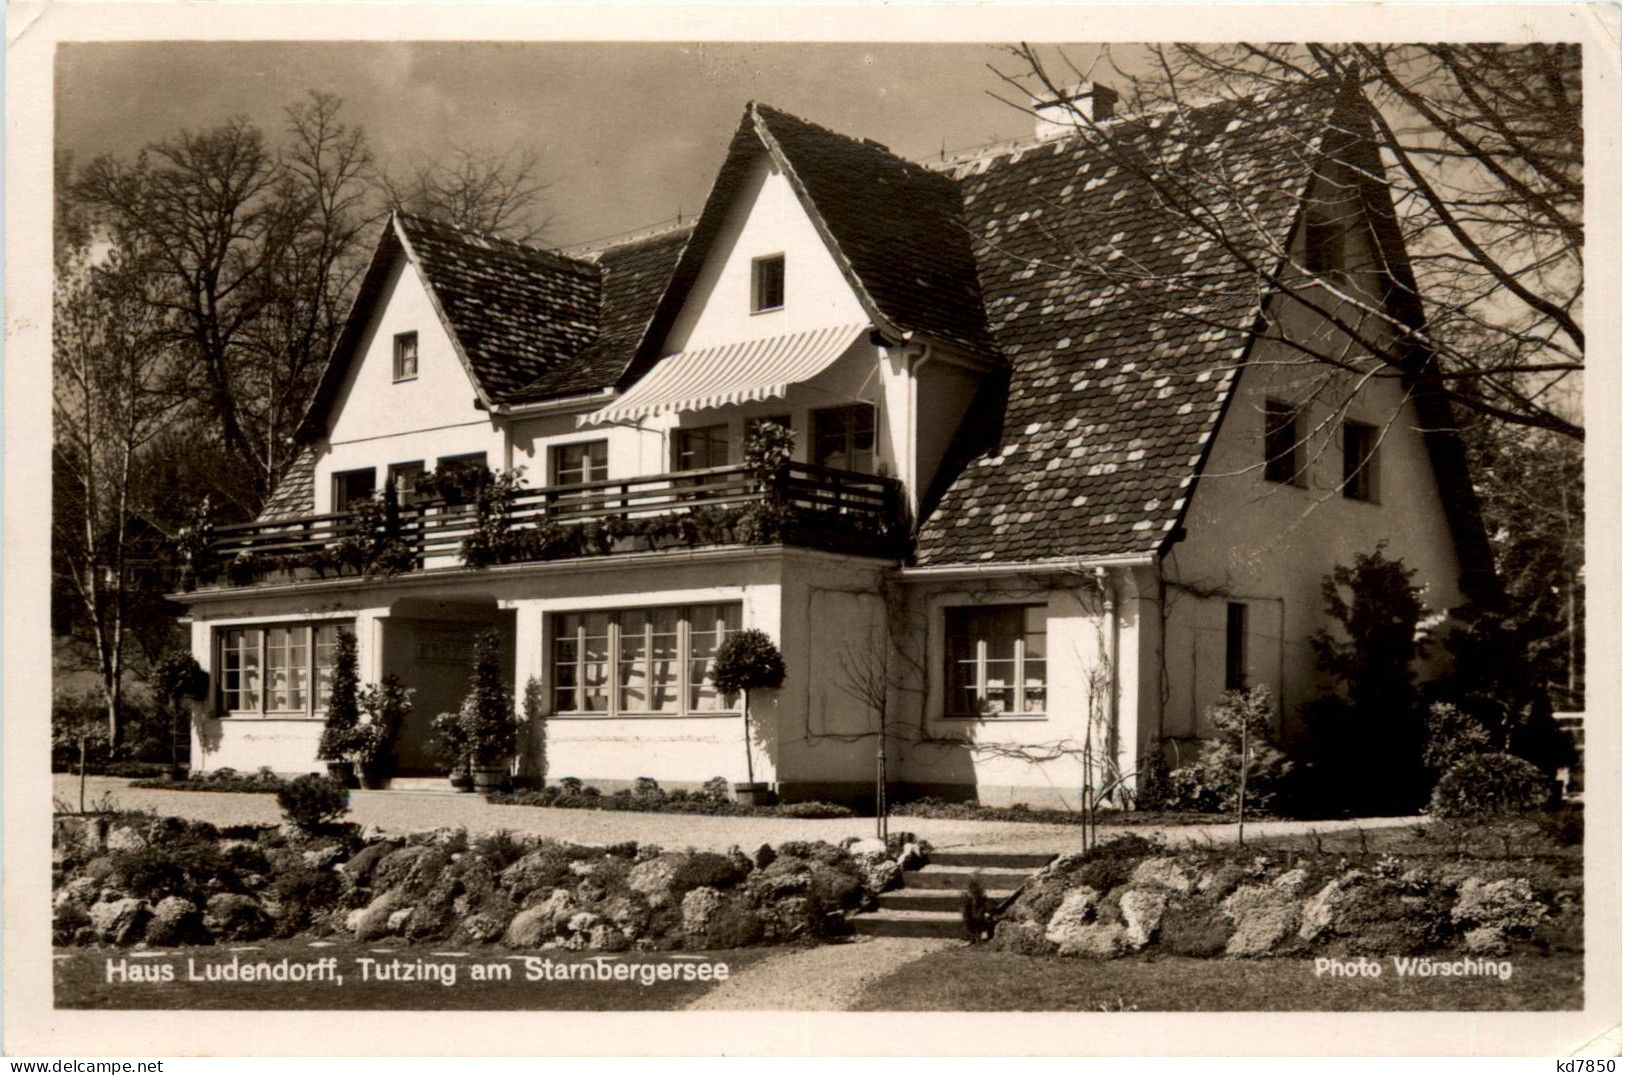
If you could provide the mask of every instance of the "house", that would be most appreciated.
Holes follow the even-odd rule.
[[[1417,571],[1433,610],[1450,608],[1493,576],[1449,408],[1425,380],[1356,354],[1345,372],[1302,361],[1293,343],[1338,331],[1301,301],[1305,294],[1417,328],[1403,249],[1358,127],[1359,100],[1222,102],[1181,125],[1159,116],[1110,116],[1111,94],[1086,86],[1041,106],[1037,138],[927,167],[758,103],[747,107],[696,222],[584,252],[541,251],[398,213],[388,223],[302,428],[303,453],[259,520],[215,533],[221,575],[185,593],[196,656],[213,677],[192,753],[199,766],[312,771],[336,632],[354,631],[366,681],[393,672],[417,693],[399,751],[408,770],[434,771],[427,723],[462,698],[473,634],[498,630],[518,698],[533,690],[537,713],[520,765],[575,776],[609,789],[645,775],[672,787],[746,775],[741,711],[709,683],[709,658],[732,631],[755,626],[776,639],[789,669],[783,688],[752,699],[752,768],[787,798],[862,798],[873,789],[881,727],[890,779],[919,791],[992,802],[1077,803],[1087,751],[1096,785],[1127,792],[1154,753],[1176,756],[1209,731],[1204,713],[1226,687],[1264,683],[1278,698],[1281,739],[1301,739],[1296,711],[1317,690],[1307,638],[1326,623],[1319,583],[1330,569],[1381,543]],[[1236,218],[1264,224],[1281,266],[1267,281],[1236,271],[1220,225],[1203,235],[1167,209],[1158,163],[1202,152],[1224,162]],[[502,521],[506,552],[477,567],[460,550],[480,521],[476,474],[520,469],[524,481]],[[1127,258],[1147,281],[1216,280],[1199,310],[1154,310],[1092,268]],[[355,508],[390,489],[384,532],[397,543],[391,571],[341,571],[357,553]],[[766,477],[745,446],[766,420],[794,432],[790,465]],[[1073,107],[1118,130],[1133,159],[1057,118]]]

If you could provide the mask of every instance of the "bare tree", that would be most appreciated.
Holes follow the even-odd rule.
[[[445,159],[416,166],[408,172],[393,174],[384,169],[377,174],[376,183],[390,208],[429,217],[466,229],[523,242],[539,242],[552,219],[544,210],[543,198],[551,183],[540,175],[540,159],[533,150],[516,149],[501,153],[461,145],[452,147]]]
[[[78,605],[79,618],[88,626],[107,713],[109,739],[120,742],[126,654],[136,587],[130,580],[145,567],[140,552],[144,544],[136,490],[144,451],[163,433],[183,403],[166,389],[174,361],[159,312],[145,286],[150,278],[143,267],[115,253],[95,264],[87,247],[77,246],[59,260],[53,311],[54,520],[53,561]]]
[[[1214,299],[1247,288],[1285,301],[1263,303],[1254,336],[1278,341],[1308,364],[1342,372],[1355,382],[1378,376],[1422,380],[1466,412],[1583,440],[1571,390],[1583,369],[1583,159],[1579,48],[1565,45],[1318,45],[1148,46],[1140,77],[1115,72],[1126,84],[1124,117],[1096,118],[1087,108],[1069,107],[1071,123],[1112,165],[1137,175],[1146,198],[1193,243],[1213,244],[1224,254],[1224,269],[1197,273],[1147,272],[1142,250],[1109,251],[1112,220],[1099,220],[1100,242],[1084,238],[1054,252],[1081,280],[1139,305],[1153,316],[1202,318]],[[1258,200],[1247,188],[1266,153],[1271,174],[1327,177],[1331,193],[1305,210],[1333,220],[1360,211],[1379,241],[1380,302],[1293,251],[1279,214],[1250,211]],[[1012,51],[1016,69],[1000,73],[1025,109],[1031,96],[1058,98],[1084,73],[1067,57],[1020,45]],[[1229,118],[1254,116],[1264,101],[1316,122],[1271,131],[1267,141],[1214,138]],[[1307,311],[1335,330],[1314,341],[1287,331],[1292,311]]]

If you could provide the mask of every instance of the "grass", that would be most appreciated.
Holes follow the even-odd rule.
[[[1316,977],[1312,959],[1239,960],[1168,958],[1095,961],[1025,956],[965,945],[935,952],[872,983],[854,1005],[855,1010],[942,1011],[1313,1011],[1578,1010],[1583,1007],[1582,956],[1513,957],[1511,978],[1411,978],[1397,976],[1391,960],[1382,960],[1383,974],[1377,978]]]
[[[112,949],[58,949],[54,963],[55,1004],[57,1008],[168,1010],[669,1010],[682,1008],[716,986],[716,981],[640,981],[528,980],[524,955],[558,964],[594,963],[598,954],[561,951],[517,953],[505,949],[447,944],[414,946],[344,942],[313,948],[307,940],[288,940],[255,946],[174,948],[141,953]],[[320,983],[186,981],[190,965],[200,977],[206,966],[232,963],[233,957],[246,963],[287,959],[298,965],[336,957],[343,984]],[[674,969],[706,963],[726,963],[730,976],[773,953],[774,948],[699,953],[626,953],[602,956],[611,963],[672,964]],[[400,982],[362,979],[360,959],[456,965],[456,980],[450,987],[434,980]],[[156,969],[168,965],[174,980],[163,982],[107,982],[107,967],[122,960],[128,965]],[[474,965],[511,967],[511,980],[473,981]]]

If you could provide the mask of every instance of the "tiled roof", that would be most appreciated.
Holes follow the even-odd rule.
[[[269,521],[311,515],[314,511],[314,481],[315,453],[313,448],[308,445],[302,448],[291,463],[258,517],[258,521]]]
[[[552,252],[467,231],[421,217],[399,214],[399,223],[423,275],[481,387],[492,401],[499,401],[575,357],[598,337],[599,280],[597,267]]]
[[[597,338],[572,358],[556,363],[531,383],[505,396],[503,402],[521,403],[578,393],[614,384],[631,359],[692,229],[685,227],[613,245],[586,257],[599,268],[601,294]]]
[[[847,137],[765,105],[754,104],[753,111],[788,163],[791,182],[799,185],[865,291],[886,318],[898,327],[981,352],[988,352],[990,344],[978,286],[977,267],[967,242],[959,192],[952,178],[898,158],[876,143]]]
[[[1001,420],[973,417],[960,437],[959,458],[971,457],[928,507],[916,544],[919,564],[994,562],[1149,553],[1159,549],[1180,518],[1231,389],[1235,364],[1243,357],[1259,310],[1260,284],[1225,247],[1227,237],[1264,221],[1286,242],[1307,183],[1312,149],[1330,119],[1329,107],[1267,107],[1261,102],[1253,109],[1229,103],[1198,112],[1189,124],[1173,124],[1167,115],[1115,119],[1110,150],[1093,132],[1003,151],[957,168],[990,328],[1010,367]],[[1178,175],[1181,182],[1222,182],[1236,197],[1206,231],[1160,200],[1190,196],[1161,186]],[[1165,290],[1170,280],[1201,281],[1202,309],[1166,309],[1123,290],[1129,276]],[[1091,274],[1090,267],[1106,263],[1120,271]]]

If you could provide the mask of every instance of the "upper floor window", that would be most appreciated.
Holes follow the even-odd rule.
[[[1042,605],[959,606],[945,610],[946,668],[946,711],[949,716],[964,717],[1043,714],[1046,707],[1047,670],[1046,653],[1046,610]]]
[[[1286,484],[1301,484],[1301,463],[1302,439],[1300,435],[1300,408],[1284,401],[1271,399],[1265,401],[1264,474],[1266,480]]]
[[[416,332],[397,333],[394,338],[393,363],[393,380],[398,382],[416,379],[418,372],[418,336]]]
[[[394,493],[397,504],[408,505],[416,502],[421,496],[420,487],[425,470],[425,464],[421,461],[391,464],[388,469],[388,482]]]
[[[1345,498],[1363,501],[1375,501],[1376,493],[1377,432],[1374,426],[1348,420],[1343,427],[1343,494]]]
[[[707,426],[674,430],[673,436],[673,469],[679,471],[693,470],[724,466],[729,463],[729,429],[725,423]]]
[[[1340,221],[1329,219],[1315,212],[1309,212],[1305,222],[1305,241],[1304,268],[1309,273],[1318,275],[1334,272],[1343,268],[1343,227]]]
[[[557,486],[570,486],[605,480],[608,476],[607,455],[608,441],[602,440],[552,446],[549,451],[550,484]]]
[[[224,628],[217,632],[218,709],[222,714],[236,716],[316,716],[325,709],[329,697],[339,631],[351,627],[346,623],[298,623]]]
[[[752,263],[752,312],[761,312],[783,308],[784,303],[785,257],[781,253],[754,259]]]
[[[875,414],[873,405],[861,403],[847,406],[817,410],[812,413],[813,441],[813,462],[820,466],[873,474],[875,467]]]
[[[335,514],[352,510],[356,504],[373,496],[376,490],[376,476],[374,468],[368,468],[333,473],[332,479],[332,510]]]
[[[477,492],[490,477],[484,452],[462,454],[439,457],[436,462],[435,473],[435,492],[450,505],[471,504]]]

